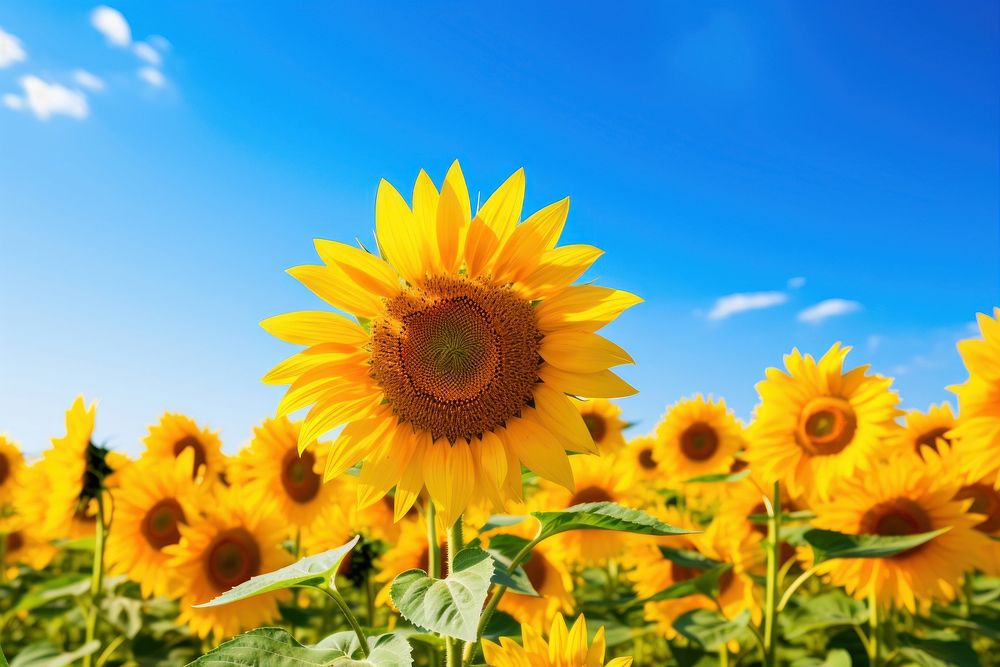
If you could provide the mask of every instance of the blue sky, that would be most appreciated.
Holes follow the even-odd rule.
[[[746,418],[757,400],[753,385],[794,346],[818,354],[838,339],[856,347],[848,359],[894,376],[907,408],[948,399],[944,386],[965,378],[954,342],[971,334],[974,314],[1000,304],[998,197],[1000,19],[996,2],[825,2],[562,4],[392,4],[115,3],[130,33],[110,13],[92,27],[93,3],[8,0],[0,9],[0,428],[35,453],[62,430],[61,414],[78,392],[100,401],[97,436],[129,452],[164,409],[182,411],[220,430],[229,452],[246,442],[253,424],[273,411],[280,394],[258,378],[291,350],[256,326],[266,316],[319,304],[282,270],[313,259],[312,238],[370,239],[376,185],[382,176],[406,191],[421,166],[439,180],[453,158],[461,159],[471,189],[487,194],[518,166],[528,172],[527,210],[571,195],[567,242],[589,242],[607,250],[589,276],[647,299],[608,330],[639,362],[622,373],[642,391],[622,404],[637,433],[650,429],[668,404],[698,391],[723,396]],[[835,298],[819,311],[841,313],[804,322],[802,312]]]

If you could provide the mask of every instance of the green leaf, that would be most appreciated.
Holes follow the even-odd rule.
[[[284,629],[269,627],[256,629],[238,636],[224,643],[192,662],[189,667],[225,666],[294,667],[302,666],[333,665],[335,660],[350,657],[338,648],[316,648],[304,646],[297,641]]]
[[[697,532],[671,526],[642,511],[623,507],[612,502],[581,503],[562,511],[540,512],[531,513],[541,524],[539,541],[566,531],[587,529],[616,531],[658,536],[682,535]]]
[[[12,660],[10,667],[66,667],[86,656],[95,653],[101,646],[100,641],[94,639],[71,652],[65,653],[56,645],[50,642],[41,642],[27,646]]]
[[[867,607],[864,603],[847,596],[841,592],[835,591],[807,598],[796,607],[785,611],[779,618],[782,628],[782,635],[790,641],[820,630],[841,626],[863,625],[868,619]]]
[[[967,643],[957,638],[920,638],[912,635],[904,634],[898,637],[899,651],[901,655],[920,667],[979,667],[980,662],[974,649]]]
[[[414,569],[404,572],[396,577],[391,587],[391,598],[403,617],[418,626],[446,636],[468,641],[475,641],[478,622],[494,573],[494,562],[492,557],[482,549],[472,548],[459,552],[454,559],[454,571],[444,579],[435,579],[422,570]]]
[[[727,483],[739,481],[747,477],[751,472],[749,468],[734,473],[716,473],[701,475],[685,480],[683,484],[710,483]]]
[[[400,633],[392,633],[368,638],[370,654],[366,659],[361,652],[358,637],[352,630],[333,634],[316,644],[314,648],[324,648],[337,649],[343,653],[344,657],[335,659],[329,664],[339,667],[408,667],[412,666],[411,647],[406,638]]]
[[[34,587],[20,599],[11,612],[29,611],[46,604],[54,600],[65,597],[73,597],[85,594],[90,588],[89,575],[77,573],[58,576],[48,580]]]
[[[480,534],[499,528],[504,528],[521,523],[526,520],[529,516],[521,515],[491,515],[483,526],[479,530]]]
[[[700,569],[710,569],[719,565],[722,562],[708,557],[695,550],[672,548],[660,546],[659,550],[662,556],[670,561],[689,568]]]
[[[852,662],[850,653],[844,649],[839,648],[828,651],[824,659],[809,656],[796,659],[791,662],[792,667],[852,667]]]
[[[709,610],[700,609],[687,612],[675,620],[673,626],[679,633],[688,639],[697,643],[709,650],[716,650],[730,641],[739,637],[746,630],[750,617],[749,610],[744,610],[736,618],[728,619],[717,612]]]
[[[638,600],[635,604],[681,598],[697,594],[713,597],[719,588],[719,579],[732,568],[732,564],[724,563],[712,568],[693,578],[676,583],[643,600]]]
[[[289,588],[310,586],[319,587],[328,586],[335,589],[334,579],[342,560],[359,541],[360,536],[356,536],[351,541],[339,547],[301,559],[293,564],[266,574],[255,576],[208,602],[193,606],[200,607],[219,606],[268,592]]]
[[[822,529],[811,529],[802,536],[813,549],[814,564],[837,558],[884,558],[894,556],[923,544],[946,532],[951,527],[946,527],[941,529],[919,534],[899,536],[853,535]]]
[[[492,582],[506,587],[512,592],[528,596],[539,597],[523,567],[519,566],[512,572],[508,572],[509,567],[514,559],[530,541],[514,535],[500,534],[490,537],[489,547],[484,549],[494,560],[494,571]],[[468,544],[466,548],[480,548],[480,540],[477,538]]]

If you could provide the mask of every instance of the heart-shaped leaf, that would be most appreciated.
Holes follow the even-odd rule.
[[[312,586],[319,587],[328,586],[335,589],[334,577],[343,559],[359,541],[360,536],[356,536],[351,541],[339,547],[301,559],[293,564],[266,574],[255,576],[208,602],[194,606],[205,607],[222,605],[265,593],[288,588]]]
[[[697,531],[678,528],[665,523],[643,511],[627,508],[612,502],[581,503],[562,511],[534,512],[531,514],[538,519],[541,525],[538,541],[560,533],[573,530],[607,530],[659,536],[690,534]]]
[[[804,533],[803,538],[812,548],[814,564],[837,558],[884,558],[894,556],[924,544],[947,531],[950,527],[919,534],[898,536],[862,535],[852,535],[824,529],[812,529]]]
[[[478,622],[494,573],[494,562],[492,556],[481,549],[471,548],[459,552],[454,559],[454,571],[444,579],[436,579],[419,569],[408,570],[397,576],[391,587],[391,598],[403,617],[418,626],[446,636],[475,642]]]
[[[529,544],[528,540],[517,536],[505,534],[501,534],[490,537],[488,548],[483,549],[494,559],[494,571],[492,579],[493,583],[507,587],[509,591],[524,595],[535,597],[539,596],[530,581],[524,569],[520,565],[510,573],[509,568],[515,557]],[[466,546],[469,548],[482,548],[480,540],[476,538]]]
[[[340,650],[345,657],[335,659],[331,664],[340,667],[412,667],[411,647],[405,636],[400,633],[391,633],[368,638],[370,654],[365,658],[360,650],[360,645],[357,635],[351,630],[333,634],[322,640],[313,647],[317,649],[323,648]]]
[[[673,626],[679,633],[688,639],[697,643],[709,650],[715,650],[723,646],[733,639],[737,639],[745,630],[750,618],[749,610],[745,610],[733,619],[728,619],[717,612],[703,609],[688,611],[675,620]]]

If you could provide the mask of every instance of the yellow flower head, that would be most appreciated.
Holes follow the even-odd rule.
[[[499,645],[487,640],[483,642],[483,651],[486,662],[490,667],[631,667],[632,657],[619,657],[605,663],[605,642],[603,625],[596,633],[592,642],[588,643],[586,623],[582,614],[568,630],[563,615],[556,615],[551,624],[547,642],[532,625],[522,625],[522,636],[523,646],[508,637],[502,637]]]
[[[0,539],[5,540],[3,560],[0,567],[10,570],[8,576],[16,572],[15,565],[22,564],[39,571],[45,568],[58,552],[58,551],[25,516],[14,515],[0,519]]]
[[[617,456],[622,473],[643,484],[661,483],[666,476],[664,472],[660,467],[656,452],[656,442],[653,436],[646,435],[633,438]]]
[[[932,452],[937,450],[941,444],[948,445],[951,441],[948,435],[956,425],[956,419],[948,402],[940,405],[931,405],[927,412],[912,410],[906,412],[904,426],[890,438],[890,447],[904,451],[916,452],[925,458],[925,448],[929,448]]]
[[[167,412],[163,415],[158,423],[149,427],[149,432],[143,441],[146,446],[143,458],[169,465],[186,449],[192,449],[194,454],[192,475],[207,484],[214,485],[226,470],[225,457],[221,450],[221,442],[217,433],[201,427],[192,419],[184,415]]]
[[[318,443],[299,454],[298,437],[302,422],[293,422],[285,416],[267,420],[254,429],[254,437],[249,446],[243,449],[230,466],[229,476],[232,483],[242,486],[247,493],[254,494],[262,500],[271,499],[276,502],[278,511],[290,523],[292,530],[308,528],[317,519],[324,508],[336,502],[342,493],[334,483],[324,483],[323,476],[329,443]]]
[[[983,339],[963,340],[957,345],[970,376],[966,383],[949,388],[958,395],[960,416],[957,427],[948,433],[948,437],[959,440],[957,446],[962,453],[965,470],[974,473],[988,473],[1000,470],[1000,308],[995,308],[993,318],[981,313],[977,317]]]
[[[819,564],[818,571],[859,599],[864,599],[873,593],[882,607],[894,604],[915,612],[919,603],[951,600],[963,574],[976,566],[982,548],[986,546],[986,538],[974,528],[984,517],[967,512],[970,501],[956,498],[959,486],[953,478],[935,473],[937,468],[924,464],[914,453],[901,453],[885,461],[880,461],[861,474],[836,479],[831,486],[830,499],[814,505],[815,526],[850,534],[897,535],[919,534],[945,528],[950,529],[930,541],[892,557],[875,559],[836,559]]]
[[[818,361],[795,350],[785,358],[787,373],[775,368],[768,369],[766,379],[756,385],[761,399],[749,435],[745,457],[756,476],[763,481],[784,480],[793,496],[823,494],[833,478],[849,476],[857,469],[865,469],[877,459],[882,450],[882,442],[898,428],[896,423],[898,395],[889,389],[892,379],[867,374],[867,365],[844,372],[843,365],[849,349],[837,343]]]
[[[669,409],[656,429],[654,454],[668,483],[677,484],[697,476],[728,472],[734,461],[734,456],[743,446],[742,426],[722,399],[715,401],[697,395],[693,398],[680,401]]]
[[[216,640],[222,640],[247,629],[270,623],[278,617],[277,601],[287,596],[287,591],[268,593],[225,605],[213,607],[193,608],[197,604],[207,602],[254,576],[278,569],[290,563],[292,557],[281,546],[288,529],[283,518],[276,511],[275,504],[251,502],[238,486],[222,490],[216,488],[212,505],[203,516],[188,517],[188,523],[180,525],[181,538],[178,543],[164,547],[163,551],[170,557],[166,566],[176,571],[177,593],[180,597],[179,623],[185,624],[199,637],[214,635]]]
[[[517,171],[473,214],[464,178],[457,162],[449,169],[440,192],[423,171],[416,180],[411,206],[385,181],[380,182],[375,205],[377,253],[331,241],[315,241],[322,264],[292,268],[289,272],[343,315],[326,310],[293,313],[266,319],[261,325],[278,338],[307,348],[268,372],[264,382],[291,385],[277,409],[280,416],[311,405],[298,441],[305,446],[332,429],[344,425],[327,462],[328,480],[361,461],[362,506],[374,503],[395,486],[396,518],[404,516],[425,486],[447,523],[455,520],[474,497],[488,497],[498,504],[521,493],[521,464],[571,489],[574,481],[565,451],[594,451],[594,444],[570,396],[604,398],[631,395],[635,390],[608,369],[633,361],[626,352],[595,332],[640,300],[630,294],[593,285],[572,285],[602,253],[585,245],[556,246],[568,213],[568,200],[559,201],[520,221],[524,189],[523,171]]]
[[[180,541],[181,527],[198,516],[200,509],[205,503],[203,490],[191,476],[194,456],[194,449],[188,448],[167,466],[158,460],[142,459],[126,468],[121,475],[120,483],[112,492],[114,503],[114,517],[106,546],[106,557],[110,572],[126,575],[138,583],[144,596],[171,594],[176,586],[174,571],[166,565],[169,557],[164,548]]]
[[[24,467],[24,458],[16,444],[12,442],[4,435],[0,433],[0,515],[2,515],[3,508],[13,502],[14,491],[21,473]]]
[[[601,455],[613,454],[621,450],[625,445],[623,430],[629,425],[620,418],[622,410],[619,406],[606,399],[593,399],[579,403],[578,407],[589,432]]]

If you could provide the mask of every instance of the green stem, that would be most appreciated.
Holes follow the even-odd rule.
[[[463,545],[463,541],[462,518],[460,516],[449,529],[447,539],[447,572],[449,575],[453,572],[455,556],[461,549]],[[459,645],[458,640],[448,637],[446,640],[446,667],[462,667],[463,658],[462,653],[459,649]]]
[[[437,536],[436,509],[432,499],[428,499],[426,515],[427,525],[428,563],[428,574],[434,578],[439,578],[441,574],[441,560],[440,545]]]
[[[794,592],[812,576],[817,572],[817,567],[813,566],[801,574],[785,591],[777,607],[777,612],[782,612],[789,602]]]
[[[6,568],[7,570],[6,561],[7,533],[0,532],[0,583],[6,583]]]
[[[96,662],[96,667],[103,667],[125,640],[127,638],[123,635],[119,635],[111,642],[110,642],[106,648],[98,658]]]
[[[778,576],[780,565],[780,529],[781,509],[780,486],[776,480],[773,487],[773,496],[768,507],[768,544],[766,582],[764,631],[763,642],[765,654],[764,659],[765,667],[774,667],[777,663],[777,627],[779,583]]]
[[[371,628],[375,628],[375,616],[376,612],[375,607],[375,596],[374,583],[371,576],[371,571],[370,569],[365,572],[365,580],[366,606],[368,626]]]
[[[343,597],[338,590],[328,587],[316,587],[330,597],[339,609],[345,616],[358,639],[364,656],[368,658],[370,651],[366,636],[356,617]]]
[[[880,638],[879,610],[876,593],[874,587],[870,591],[868,599],[869,607],[869,621],[870,629],[868,645],[868,651],[870,667],[879,667],[881,655]]]
[[[729,651],[727,646],[724,643],[719,649],[719,663],[720,667],[729,667]]]
[[[97,495],[97,509],[95,547],[92,568],[90,591],[90,604],[86,618],[85,643],[88,643],[96,638],[96,631],[99,613],[100,598],[103,584],[104,568],[104,547],[106,528],[104,521],[103,491],[99,491]],[[83,667],[90,667],[93,663],[93,652],[83,657]]]

